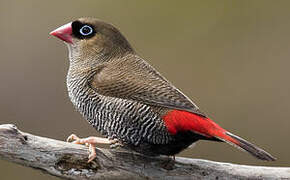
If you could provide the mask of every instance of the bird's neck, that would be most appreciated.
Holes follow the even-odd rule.
[[[69,68],[67,76],[67,84],[68,90],[72,96],[74,92],[78,91],[78,94],[81,90],[85,90],[89,88],[88,82],[91,77],[94,73],[93,73],[96,68],[101,65],[105,63],[107,63],[115,59],[122,59],[125,57],[136,54],[132,51],[123,52],[121,53],[116,51],[116,53],[111,53],[107,54],[103,52],[96,52],[96,53],[92,55],[92,51],[89,53],[84,53],[84,51],[80,50],[77,48],[71,45],[68,46],[69,52]]]
[[[130,45],[122,47],[117,46],[107,47],[106,46],[100,47],[96,46],[92,47],[91,44],[86,44],[86,46],[77,44],[81,42],[76,42],[76,44],[68,44],[70,64],[85,65],[86,67],[110,61],[112,59],[121,58],[128,55],[129,54],[136,54],[134,50],[130,47]]]
[[[69,97],[72,102],[77,109],[80,109],[85,101],[87,100],[91,91],[92,91],[88,84],[90,77],[89,77],[91,73],[90,74],[90,69],[84,69],[80,67],[84,66],[80,64],[79,67],[77,64],[71,63],[67,74],[67,88]]]

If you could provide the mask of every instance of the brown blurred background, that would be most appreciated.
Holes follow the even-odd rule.
[[[73,132],[83,137],[91,135],[96,135],[96,131],[75,111],[67,96],[65,81],[68,64],[67,49],[63,42],[47,34],[52,30],[79,17],[86,16],[96,17],[114,24],[118,27],[128,39],[139,54],[146,59],[173,83],[198,104],[200,108],[222,126],[262,147],[279,159],[275,162],[271,163],[259,161],[223,143],[205,142],[199,142],[195,148],[183,151],[180,156],[253,165],[278,166],[290,166],[289,150],[290,102],[290,85],[289,81],[290,53],[290,0],[276,0],[210,1],[206,0],[194,1],[169,1],[101,0],[63,1],[55,0],[45,1],[29,0],[23,1],[9,0],[0,0],[0,7],[0,115],[0,124],[7,123],[15,123],[21,130],[39,135],[63,140]],[[34,170],[26,168],[0,160],[1,179],[58,179]]]

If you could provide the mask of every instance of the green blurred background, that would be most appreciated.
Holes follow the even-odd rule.
[[[83,137],[97,134],[95,130],[75,111],[67,96],[65,81],[68,66],[67,47],[59,40],[47,34],[58,27],[79,17],[88,16],[96,17],[116,25],[128,39],[139,54],[146,59],[173,83],[199,105],[201,109],[222,126],[260,146],[278,158],[276,162],[262,162],[223,143],[201,142],[193,149],[187,149],[178,155],[181,156],[252,165],[279,166],[290,166],[289,143],[290,109],[290,86],[289,82],[290,52],[290,0],[250,0],[228,1],[224,0],[214,1],[205,0],[195,1],[145,1],[127,0],[119,1],[113,0],[51,1],[32,1],[0,0],[0,79],[1,83],[0,90],[0,123],[15,123],[21,130],[39,135],[63,140],[73,132]],[[58,179],[34,170],[0,160],[1,179]]]

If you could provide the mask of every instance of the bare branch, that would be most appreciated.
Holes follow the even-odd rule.
[[[206,160],[183,158],[177,158],[175,163],[166,157],[148,157],[125,150],[119,150],[97,149],[97,157],[92,163],[87,163],[88,152],[87,147],[64,142],[62,141],[37,136],[22,132],[13,125],[6,124],[0,126],[0,157],[7,160],[26,166],[41,170],[49,174],[63,178],[72,179],[246,179],[290,179],[290,168],[249,166],[226,163],[215,162]]]

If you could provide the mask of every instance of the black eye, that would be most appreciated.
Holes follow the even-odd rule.
[[[87,25],[84,25],[84,27],[83,25],[79,31],[81,35],[85,36],[89,35],[93,33],[93,28]]]
[[[88,39],[92,38],[96,34],[96,30],[92,24],[84,23],[81,22],[77,20],[77,21],[72,22],[71,27],[72,25],[72,33],[75,38],[80,39]]]

